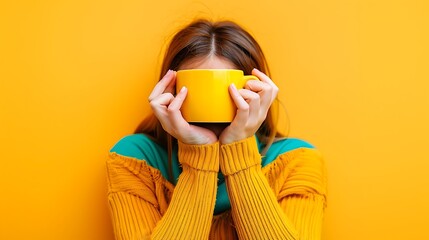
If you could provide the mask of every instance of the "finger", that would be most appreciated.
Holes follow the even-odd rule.
[[[239,93],[242,97],[248,104],[249,106],[249,110],[247,122],[250,126],[254,126],[258,121],[259,123],[260,102],[260,95],[252,91],[246,89],[243,89],[239,90]]]
[[[272,105],[271,104],[277,96],[279,89],[275,83],[266,75],[262,72],[255,68],[252,70],[252,74],[259,78],[262,82],[267,84],[272,87],[271,98],[270,103],[268,104]]]
[[[261,108],[265,108],[268,109],[271,104],[273,100],[272,98],[273,96],[273,91],[272,87],[268,84],[258,80],[251,80],[246,83],[245,88],[257,93],[260,97],[260,99],[261,105],[260,103]]]
[[[168,117],[167,108],[169,104],[173,101],[174,97],[171,93],[166,93],[159,96],[150,102],[150,105],[155,115],[162,125],[168,127],[168,121],[169,121]]]
[[[254,68],[251,73],[255,76],[259,78],[258,79],[271,85],[275,85],[273,81],[265,74],[259,70],[255,68]]]
[[[172,70],[169,70],[166,74],[156,85],[149,96],[149,101],[151,101],[158,96],[164,93],[167,88],[174,79],[173,76],[174,74]]]
[[[274,82],[266,75],[262,72],[255,68],[252,70],[252,74],[254,75],[263,82],[268,84],[274,88],[277,92],[278,90],[278,88]]]
[[[158,111],[162,109],[166,109],[170,104],[173,101],[174,97],[171,93],[164,93],[151,101],[150,104],[150,105],[154,111]]]
[[[186,87],[182,87],[182,88],[176,96],[171,102],[167,109],[168,111],[168,115],[171,123],[175,129],[181,129],[179,128],[188,124],[182,115],[180,109],[187,95],[187,89]]]
[[[265,89],[271,85],[266,84],[259,80],[250,80],[248,81],[247,81],[244,87],[246,89],[248,89],[252,91],[257,93],[264,90]]]
[[[172,110],[180,110],[181,107],[183,103],[186,98],[187,94],[187,89],[184,85],[182,88],[176,96],[169,106],[169,109]]]
[[[233,121],[235,122],[238,121],[246,121],[247,118],[249,113],[249,105],[240,94],[234,84],[231,84],[229,87],[229,92],[231,97],[237,108],[237,112],[235,117]]]
[[[178,72],[174,71],[172,73],[173,76],[171,77],[174,79],[172,79],[164,92],[175,93],[176,79],[176,73]]]

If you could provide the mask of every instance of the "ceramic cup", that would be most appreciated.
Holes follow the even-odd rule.
[[[176,92],[179,92],[184,86],[189,90],[181,108],[181,112],[185,120],[189,122],[210,122],[214,123],[231,122],[235,116],[236,112],[236,107],[229,93],[228,88],[233,82],[238,89],[242,89],[247,81],[252,79],[257,80],[259,79],[252,75],[244,75],[242,70],[226,69],[190,69],[186,70],[178,70],[176,77]]]

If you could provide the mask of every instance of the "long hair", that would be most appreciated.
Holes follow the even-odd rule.
[[[245,75],[250,75],[253,68],[256,68],[270,76],[269,68],[265,57],[261,48],[254,38],[245,30],[236,23],[229,21],[212,22],[204,19],[200,19],[193,22],[188,25],[175,34],[166,50],[162,65],[159,80],[163,77],[169,69],[177,71],[184,62],[198,58],[202,58],[214,55],[228,60],[241,70],[243,71]],[[273,142],[276,137],[283,137],[277,130],[278,110],[279,104],[277,98],[271,106],[268,112],[267,117],[258,130],[256,135],[265,146],[262,155],[266,152]],[[150,136],[160,144],[168,149],[170,161],[173,141],[171,136],[165,132],[155,115],[151,114],[142,121],[134,132],[137,133],[144,133]]]

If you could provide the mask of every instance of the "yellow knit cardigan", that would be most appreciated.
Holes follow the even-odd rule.
[[[108,199],[116,240],[135,239],[280,239],[316,240],[321,238],[323,214],[326,203],[326,176],[324,164],[321,154],[315,149],[307,148],[299,148],[279,155],[275,161],[262,168],[261,159],[255,139],[252,137],[235,143],[224,145],[217,143],[209,145],[187,145],[179,142],[178,158],[183,170],[175,187],[164,178],[159,170],[148,165],[146,161],[128,157],[111,152],[107,161],[108,183]],[[217,215],[213,215],[216,198],[217,182],[219,167],[225,177],[228,194],[231,204],[231,209]]]

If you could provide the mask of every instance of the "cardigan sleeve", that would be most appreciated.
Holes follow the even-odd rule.
[[[240,239],[320,239],[322,219],[324,206],[324,191],[312,191],[315,184],[317,189],[323,189],[323,179],[319,179],[321,169],[309,170],[302,167],[303,172],[294,175],[290,173],[282,188],[282,192],[274,193],[261,169],[261,158],[254,136],[238,142],[221,146],[221,169],[226,178],[228,194],[231,202],[232,215],[236,225],[237,233]],[[314,171],[318,172],[315,176],[306,177]],[[299,162],[299,156],[296,156],[295,162]],[[309,159],[317,162],[321,159]],[[309,158],[317,157],[314,155]]]
[[[182,165],[183,171],[180,175],[167,210],[164,215],[160,211],[156,196],[156,191],[153,173],[149,171],[149,167],[144,164],[145,160],[136,160],[112,153],[107,163],[108,185],[109,189],[108,199],[116,240],[143,239],[185,239],[208,238],[211,226],[216,196],[217,180],[217,174],[219,170],[219,144],[199,146],[179,143],[179,160]]]

